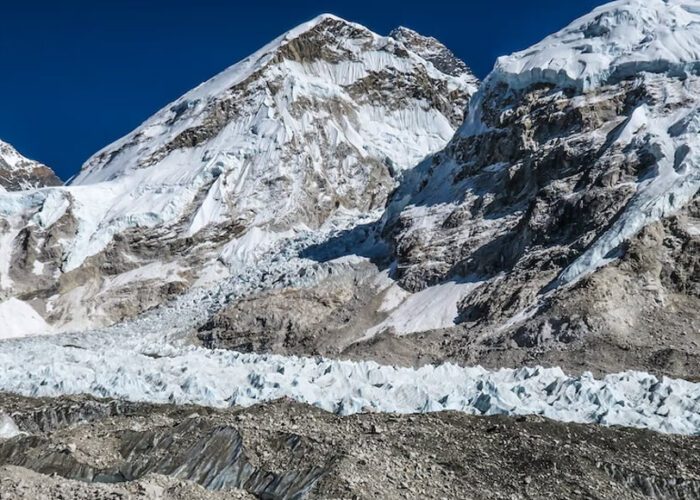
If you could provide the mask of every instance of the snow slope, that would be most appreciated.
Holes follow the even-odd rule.
[[[132,133],[94,155],[73,182],[74,187],[94,185],[101,198],[111,199],[108,212],[94,215],[85,222],[90,239],[73,248],[68,270],[103,248],[124,225],[164,225],[182,215],[202,189],[208,190],[187,231],[190,236],[213,224],[237,218],[258,226],[292,217],[306,224],[317,224],[317,215],[298,215],[334,201],[349,208],[376,186],[371,186],[373,171],[365,166],[381,159],[398,171],[411,167],[427,154],[438,149],[450,139],[455,127],[446,114],[420,100],[396,107],[377,102],[366,102],[364,95],[352,95],[354,86],[382,72],[393,72],[411,79],[418,72],[446,86],[450,92],[474,92],[474,78],[467,71],[457,76],[443,74],[411,51],[406,58],[393,54],[400,42],[376,35],[365,28],[325,14],[294,29],[164,108]],[[348,35],[327,57],[308,61],[281,54],[282,50],[309,34],[337,40],[342,32]],[[335,188],[335,192],[321,188],[317,198],[308,203],[303,200],[322,182]],[[218,107],[236,107],[227,123],[219,123]],[[196,145],[183,147],[179,141],[188,134],[194,134]],[[347,114],[337,115],[333,108],[351,107]],[[309,179],[308,169],[318,172],[317,178]],[[325,51],[331,43],[321,39]],[[107,181],[110,189],[98,187]]]
[[[409,294],[394,282],[385,293],[385,298],[378,312],[388,312],[389,316],[379,324],[369,329],[361,341],[366,341],[387,330],[393,331],[395,335],[405,335],[452,327],[457,323],[459,314],[458,309],[458,304],[466,295],[480,284],[479,282],[461,282],[453,281],[433,286],[414,294]]]
[[[164,109],[127,138],[108,147],[89,162],[74,186],[60,191],[41,190],[28,195],[1,197],[0,209],[13,216],[32,208],[34,224],[53,224],[69,205],[78,218],[77,245],[68,257],[67,268],[75,269],[124,229],[163,225],[187,213],[186,235],[195,235],[211,224],[241,217],[252,224],[247,232],[226,243],[221,258],[235,262],[230,278],[223,278],[211,289],[196,288],[148,314],[107,329],[78,334],[0,342],[0,389],[37,397],[81,393],[143,401],[231,406],[291,397],[343,415],[361,411],[410,412],[453,410],[482,414],[540,414],[557,420],[639,427],[664,432],[700,435],[700,385],[636,372],[612,374],[599,381],[588,374],[574,378],[557,369],[529,368],[493,371],[448,365],[408,369],[353,362],[234,353],[193,347],[187,335],[226,303],[273,288],[304,287],[343,269],[343,260],[317,263],[298,257],[300,250],[329,239],[326,230],[306,230],[301,223],[282,224],[290,214],[299,214],[306,189],[330,178],[342,193],[343,183],[359,177],[344,175],[366,159],[396,153],[388,164],[400,171],[445,140],[452,126],[445,110],[412,101],[398,113],[387,113],[374,102],[358,99],[352,113],[339,120],[331,105],[352,101],[349,87],[381,68],[390,68],[391,80],[416,68],[454,88],[468,84],[468,77],[440,74],[435,64],[409,50],[406,58],[391,40],[325,15],[273,42],[270,46]],[[681,24],[697,12],[689,2],[613,2],[526,53],[501,60],[483,90],[506,81],[514,90],[532,83],[551,83],[587,92],[613,81],[629,67],[664,90],[667,77],[676,79],[679,66],[692,73],[684,39],[667,25],[666,11],[692,35],[695,26]],[[697,78],[691,74],[664,103],[681,104],[663,116],[657,109],[639,107],[616,135],[621,148],[644,144],[657,154],[655,168],[635,184],[636,194],[616,222],[561,277],[565,284],[601,266],[621,241],[693,197],[697,188],[695,121]],[[409,296],[393,287],[387,293],[381,310],[390,316],[378,329],[392,328],[400,334],[453,325],[459,305],[477,284],[446,281]],[[455,211],[462,200],[450,199],[459,186],[439,176],[437,190],[421,194],[428,203],[407,207],[417,226],[408,229],[434,243],[430,231],[455,212],[457,223],[472,215]],[[346,61],[333,51],[319,59],[293,42],[306,33],[323,38],[333,28],[352,34],[339,49],[360,58]],[[328,172],[320,151],[295,149],[303,137],[322,129],[331,155],[339,151],[328,145],[345,145],[353,152],[338,172]],[[503,219],[484,217],[476,238],[497,237],[515,226],[519,212],[511,209]],[[458,139],[488,131],[478,119],[485,98],[482,91]],[[258,72],[280,83],[281,92],[236,87]],[[312,183],[301,182],[298,169],[309,165],[289,164],[278,148],[293,144],[288,153],[311,160]],[[323,113],[294,115],[298,95],[323,104]],[[120,280],[153,275],[159,269],[144,264]],[[510,165],[494,160],[482,172],[497,175],[507,171]],[[588,67],[589,53],[601,49],[604,65]],[[276,189],[260,190],[280,176],[294,180]],[[230,120],[239,110],[232,103],[248,106],[245,120]],[[663,34],[660,44],[638,38],[640,34]],[[449,157],[446,167],[456,176],[457,161]],[[222,125],[214,108],[230,114]],[[667,62],[674,65],[666,74],[657,71]],[[657,67],[662,48],[672,48]],[[348,228],[370,220],[352,218]],[[591,38],[591,49],[579,43]],[[48,192],[67,193],[50,199]],[[393,92],[378,92],[386,100]]]
[[[540,82],[572,87],[584,91],[635,76],[643,72],[683,75],[697,74],[700,64],[700,3],[696,0],[618,0],[602,6],[574,22],[563,30],[546,38],[530,48],[512,55],[499,58],[490,79],[504,82],[514,88],[522,88]]]
[[[45,321],[40,314],[27,303],[14,298],[11,298],[0,303],[0,339],[7,339],[35,335],[47,334],[52,332],[52,328]]]

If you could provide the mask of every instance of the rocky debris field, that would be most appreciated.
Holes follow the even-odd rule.
[[[559,423],[537,417],[476,417],[454,412],[414,415],[368,414],[341,417],[283,399],[244,410],[216,410],[203,407],[141,404],[76,397],[33,399],[4,395],[0,400],[1,409],[26,433],[0,442],[0,498],[402,498],[605,498],[618,499],[669,498],[697,498],[700,494],[700,438],[669,436],[639,430]]]
[[[21,467],[7,466],[0,468],[0,499],[51,499],[108,500],[138,499],[159,500],[253,500],[255,497],[243,491],[233,490],[218,492],[209,491],[201,486],[188,481],[180,481],[167,476],[157,475],[149,475],[139,480],[122,484],[90,483],[65,479],[55,475],[49,477]]]

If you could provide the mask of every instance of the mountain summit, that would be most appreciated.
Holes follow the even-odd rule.
[[[38,310],[48,309],[51,320],[80,328],[70,318],[91,316],[91,324],[121,319],[158,303],[196,283],[202,285],[242,265],[296,231],[323,227],[336,217],[365,214],[383,208],[401,173],[445,145],[462,121],[467,104],[478,83],[466,66],[435,40],[402,30],[393,37],[379,36],[365,27],[325,14],[295,28],[160,110],[136,130],[91,157],[69,187],[43,192],[21,194],[0,206],[12,224],[0,253],[14,260],[3,290],[11,296],[20,293],[37,297],[38,290],[49,290],[65,280],[71,291],[35,300]],[[122,297],[134,294],[133,308]]]
[[[29,159],[21,155],[16,149],[6,142],[0,141],[0,188],[9,191],[15,191],[50,186],[57,186],[63,184],[60,180],[50,168],[38,162]]]

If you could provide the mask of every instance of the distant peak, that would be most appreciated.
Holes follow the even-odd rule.
[[[47,186],[54,186],[62,184],[60,180],[51,169],[36,161],[26,158],[16,150],[13,146],[6,142],[0,140],[0,186],[5,191],[13,191],[36,188]]]
[[[443,44],[440,41],[433,37],[423,35],[409,28],[400,26],[390,32],[389,37],[404,44],[410,50],[434,65],[436,69],[446,74],[453,76],[472,75],[471,71],[468,66]]]
[[[548,83],[584,91],[630,78],[641,73],[663,73],[677,75],[697,74],[700,58],[700,2],[696,0],[620,0],[601,6],[526,50],[499,58],[490,79],[505,82],[514,88],[524,88],[536,83]]]

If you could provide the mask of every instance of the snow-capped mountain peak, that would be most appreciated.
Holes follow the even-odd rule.
[[[393,187],[394,177],[446,143],[461,121],[467,100],[477,87],[472,76],[455,62],[448,75],[420,55],[434,56],[439,44],[414,34],[410,40],[405,33],[398,39],[377,35],[365,27],[325,14],[293,29],[162,109],[135,131],[90,158],[73,183],[76,187],[114,181],[129,198],[117,200],[120,207],[129,207],[129,220],[144,224],[158,224],[177,219],[190,209],[199,195],[202,204],[192,213],[188,234],[193,235],[204,228],[233,218],[243,225],[272,224],[282,231],[296,224],[319,226],[337,209],[366,210],[381,206]],[[110,213],[123,221],[124,209]],[[426,39],[433,50],[426,50]]]
[[[419,65],[431,80],[447,83],[448,91],[473,93],[478,83],[465,65],[435,39],[423,37],[409,30],[397,30],[389,37],[381,37],[363,26],[349,22],[330,14],[323,14],[285,33],[240,62],[223,71],[164,108],[132,133],[104,149],[88,160],[72,184],[89,184],[112,179],[131,169],[138,169],[157,163],[173,150],[200,144],[202,139],[199,127],[216,120],[217,128],[228,122],[220,116],[231,111],[231,107],[240,107],[246,101],[254,106],[286,107],[307,94],[321,91],[326,93],[325,98],[336,98],[343,88],[367,79],[376,73],[390,69],[399,73],[410,72]],[[452,127],[458,124],[464,102],[463,97],[452,103],[444,102],[445,107],[452,106],[447,119]],[[421,157],[407,150],[404,158],[398,158],[405,169]],[[285,80],[285,85],[278,88],[264,88],[261,79]],[[255,95],[249,91],[254,81],[257,88]],[[281,92],[284,99],[271,102]],[[252,131],[261,128],[251,123]],[[286,123],[288,137],[290,123]],[[409,51],[401,52],[404,47]]]
[[[0,140],[0,188],[10,191],[14,191],[49,186],[56,186],[61,184],[60,180],[50,168],[38,162],[29,159],[20,154],[14,147],[7,143]]]
[[[78,277],[74,301],[100,295],[94,290],[148,288],[147,294],[157,303],[203,277],[212,280],[211,268],[224,272],[265,251],[280,238],[308,228],[320,228],[335,216],[365,214],[383,206],[402,172],[446,145],[463,119],[465,107],[477,84],[464,65],[455,62],[446,70],[437,56],[448,54],[439,42],[413,35],[394,38],[379,35],[366,28],[331,15],[322,15],[293,29],[160,110],[131,133],[89,158],[70,187],[0,200],[0,210],[14,225],[0,245],[17,246],[17,234],[38,233],[27,245],[52,245],[52,249],[34,247],[23,268],[13,266],[5,283],[24,283],[27,288],[46,286],[66,272]],[[80,309],[63,294],[49,305],[53,317],[73,317]],[[160,294],[146,283],[156,281],[173,292]],[[148,300],[139,300],[135,310],[148,306]],[[37,286],[32,275],[38,273],[44,278]],[[121,276],[112,280],[102,279],[105,274]],[[124,315],[124,304],[112,304]],[[98,309],[112,307],[104,299]],[[50,239],[44,232],[57,232]]]
[[[556,84],[584,90],[630,78],[642,72],[658,73],[691,74],[697,73],[700,62],[700,3],[696,0],[618,0],[602,6],[527,50],[499,58],[491,78],[507,82],[510,86],[523,88],[536,81]]]

